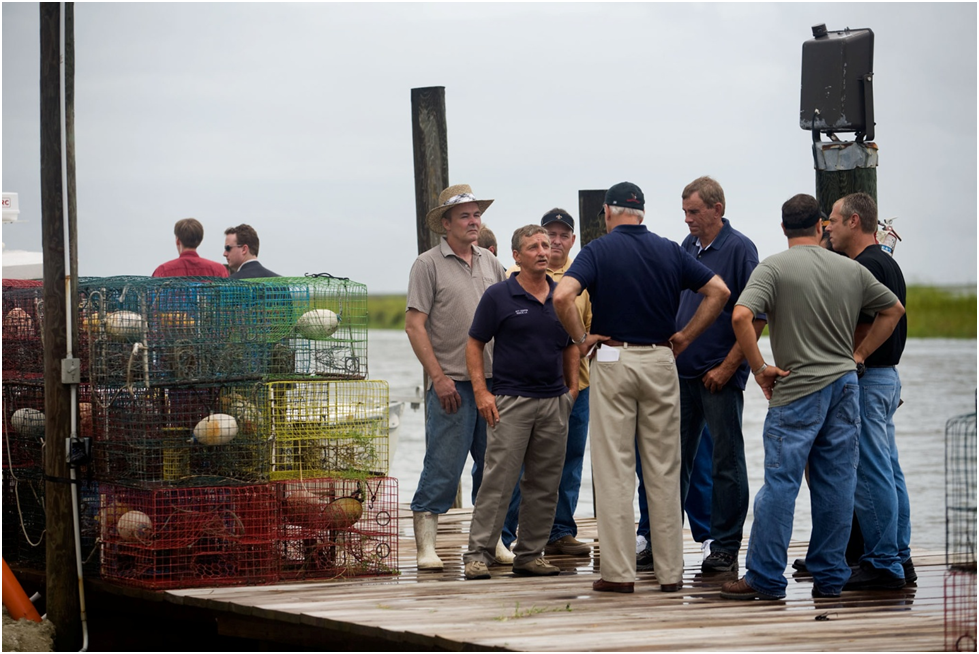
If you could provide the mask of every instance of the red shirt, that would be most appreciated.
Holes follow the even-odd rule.
[[[194,249],[187,249],[180,253],[178,258],[160,265],[153,273],[152,277],[171,277],[188,276],[229,277],[226,267],[220,263],[201,258]]]

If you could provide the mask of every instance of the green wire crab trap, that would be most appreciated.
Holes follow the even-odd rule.
[[[292,298],[271,287],[234,280],[186,277],[166,278],[137,277],[83,278],[79,284],[82,311],[81,330],[88,336],[93,383],[102,385],[150,387],[262,379],[266,374],[272,350],[269,346],[270,333],[281,330],[280,325],[292,315]]]
[[[368,372],[367,339],[367,285],[323,273],[301,277],[264,278],[251,280],[254,284],[274,289],[273,295],[280,298],[284,294],[291,298],[291,312],[277,306],[272,317],[278,328],[272,334],[275,345],[268,376],[270,380],[287,379],[366,379]]]
[[[325,381],[275,382],[268,384],[268,414],[266,418],[272,432],[272,462],[271,481],[325,477],[352,478],[387,475],[389,467],[389,388],[386,381]]]

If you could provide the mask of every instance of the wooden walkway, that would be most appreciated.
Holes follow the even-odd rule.
[[[562,568],[561,575],[544,579],[515,577],[508,567],[492,568],[490,580],[465,581],[461,556],[466,547],[471,510],[453,510],[439,521],[438,553],[447,565],[442,573],[417,572],[410,510],[401,506],[400,577],[368,578],[271,586],[169,591],[165,601],[234,616],[239,635],[248,637],[249,625],[294,624],[298,645],[318,641],[307,635],[321,629],[320,648],[329,649],[329,634],[342,634],[352,642],[361,637],[379,649],[400,649],[552,651],[766,650],[789,651],[914,651],[944,649],[944,553],[913,552],[919,583],[898,591],[846,592],[840,600],[812,599],[810,577],[790,577],[786,600],[775,602],[723,600],[719,596],[720,584],[734,575],[701,577],[699,547],[687,537],[683,591],[662,594],[653,573],[640,574],[635,594],[594,593],[590,586],[598,576],[595,558],[547,557]],[[596,538],[595,520],[579,521],[579,539]],[[805,555],[805,543],[793,541],[788,560]]]

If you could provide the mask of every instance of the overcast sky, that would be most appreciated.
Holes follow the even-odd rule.
[[[880,150],[878,198],[882,217],[893,217],[903,239],[895,252],[910,283],[976,284],[977,4],[846,4],[77,4],[76,11],[76,144],[79,265],[81,275],[151,274],[156,265],[176,256],[172,231],[175,220],[193,215],[206,226],[200,255],[222,261],[223,229],[246,221],[261,235],[261,262],[282,275],[326,272],[364,282],[372,293],[403,292],[416,251],[410,89],[428,86],[446,87],[450,182],[471,184],[478,197],[497,200],[483,217],[504,244],[514,229],[561,205],[577,217],[577,192],[629,180],[644,188],[649,229],[675,240],[685,237],[680,195],[683,185],[703,174],[713,175],[726,189],[728,218],[755,242],[762,258],[785,248],[779,227],[781,203],[798,192],[815,192],[810,135],[798,127],[801,51],[813,25],[874,29],[876,140]],[[3,228],[7,249],[40,250],[38,4],[2,4],[2,187],[18,193],[23,224]]]

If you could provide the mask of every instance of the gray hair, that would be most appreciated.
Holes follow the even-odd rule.
[[[546,236],[547,232],[545,228],[539,225],[529,224],[515,230],[512,236],[511,243],[511,247],[513,251],[519,251],[521,242],[523,238],[527,238],[537,234],[543,234]]]
[[[644,210],[614,205],[609,205],[609,215],[612,217],[622,214],[633,216],[636,216],[642,220],[644,217]]]

